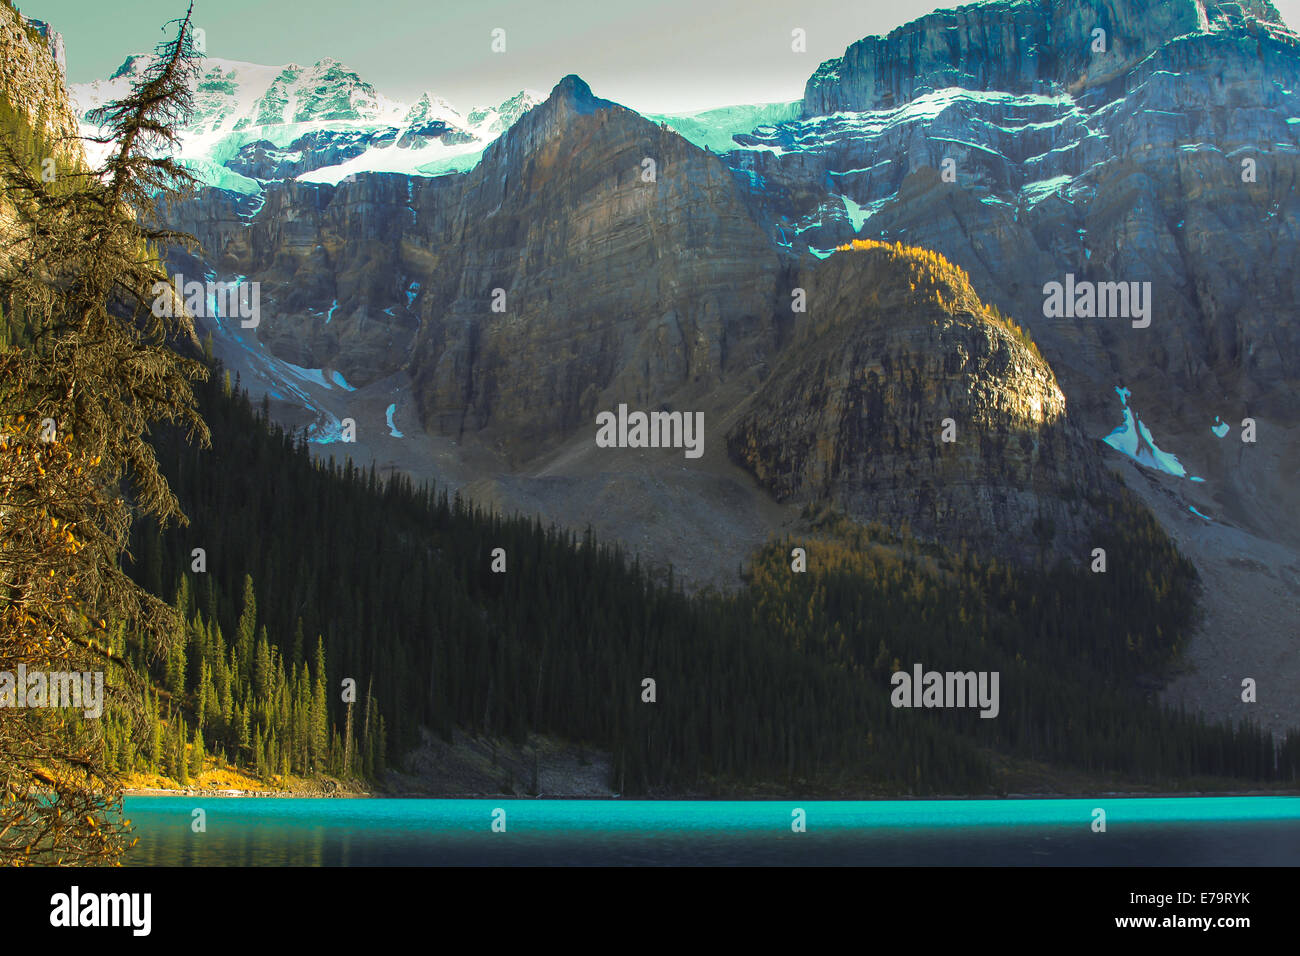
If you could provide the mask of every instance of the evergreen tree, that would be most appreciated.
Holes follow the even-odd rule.
[[[187,786],[189,782],[189,761],[186,749],[186,740],[183,720],[177,715],[171,723],[174,730],[172,737],[172,753],[171,757],[172,769],[172,774],[181,786]]]
[[[106,651],[110,623],[126,622],[137,637],[165,655],[177,622],[167,603],[126,576],[119,565],[134,518],[150,514],[165,522],[184,518],[146,437],[153,423],[173,421],[204,442],[207,429],[196,410],[190,384],[207,373],[198,361],[181,357],[167,342],[193,333],[187,318],[163,319],[153,313],[154,285],[167,278],[156,251],[162,243],[183,245],[189,237],[157,227],[154,211],[193,183],[189,172],[167,156],[192,109],[190,84],[197,67],[189,13],[122,100],[105,105],[94,118],[111,150],[102,170],[89,170],[73,144],[52,143],[44,154],[29,151],[36,141],[0,135],[0,173],[9,225],[0,266],[0,299],[9,318],[22,317],[22,346],[0,349],[0,496],[6,506],[0,539],[0,671],[19,665],[50,671],[111,670],[122,663]],[[121,786],[108,764],[105,737],[57,712],[19,715],[0,709],[0,777],[9,799],[0,804],[0,863],[112,863],[125,848],[125,829],[117,815]],[[140,708],[140,701],[119,699],[113,705]],[[44,175],[46,159],[54,161],[54,178]],[[44,130],[47,120],[37,116],[32,127]]]
[[[190,755],[190,775],[197,780],[204,771],[205,751],[202,734],[196,727],[194,732]]]

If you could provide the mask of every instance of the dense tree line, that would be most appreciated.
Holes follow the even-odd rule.
[[[1107,573],[1091,573],[1088,554],[1074,567],[1024,569],[981,558],[963,548],[955,554],[893,534],[876,524],[864,529],[832,515],[814,522],[822,528],[813,541],[768,546],[756,562],[750,579],[756,626],[779,617],[782,629],[810,652],[878,686],[887,686],[892,671],[921,662],[927,669],[999,671],[1002,700],[998,719],[973,721],[960,710],[933,710],[932,720],[1001,751],[1089,771],[1120,773],[1134,779],[1185,779],[1196,775],[1294,779],[1300,754],[1295,734],[1276,745],[1271,735],[1248,723],[1233,729],[1154,704],[1154,686],[1176,657],[1193,623],[1195,570],[1181,557],[1147,510],[1126,494],[1109,505],[1107,527],[1095,539],[1111,558]],[[787,552],[797,544],[808,548],[809,575],[790,575]]]
[[[808,540],[774,543],[755,557],[740,593],[688,595],[592,537],[482,511],[455,497],[343,461],[315,462],[304,440],[270,424],[240,390],[209,383],[200,392],[214,447],[200,451],[171,431],[156,438],[160,462],[193,523],[181,531],[139,525],[133,572],[154,593],[175,595],[189,625],[184,661],[155,662],[155,673],[211,749],[251,769],[373,771],[417,742],[423,726],[449,737],[454,727],[522,740],[530,732],[550,733],[614,752],[616,785],[630,793],[760,783],[873,791],[970,792],[994,787],[991,753],[1167,784],[1197,776],[1293,780],[1300,757],[1294,735],[1276,751],[1271,737],[1253,726],[1223,727],[1155,705],[1141,687],[1173,660],[1191,624],[1195,575],[1146,512],[1128,500],[1113,503],[1108,530],[1097,535],[1114,563],[1107,575],[1081,568],[1019,569],[816,515]],[[1002,713],[987,721],[972,710],[902,710],[889,704],[889,673],[917,662],[938,670],[999,670]],[[351,731],[339,688],[346,677],[359,689]],[[808,572],[791,572],[790,549],[807,548]],[[205,549],[206,572],[192,572],[194,548]],[[656,702],[642,700],[645,678],[655,680]],[[492,571],[497,547],[505,550],[505,573]]]
[[[186,784],[204,768],[204,755],[211,753],[231,765],[244,767],[263,780],[325,772],[343,776],[374,777],[385,768],[386,727],[372,696],[363,690],[341,707],[341,729],[331,724],[324,645],[318,639],[313,652],[304,655],[302,631],[295,632],[292,652],[288,657],[269,641],[264,625],[258,629],[256,598],[251,578],[245,577],[240,613],[233,637],[228,643],[219,623],[207,621],[195,605],[187,576],[182,578],[174,606],[186,622],[183,633],[165,656],[150,660],[120,632],[114,648],[140,673],[149,673],[156,685],[153,694],[146,692],[143,738],[137,736],[135,725],[113,713],[105,724],[110,761],[120,773],[152,771]]]

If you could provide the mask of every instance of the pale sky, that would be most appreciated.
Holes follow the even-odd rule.
[[[427,89],[461,109],[497,104],[523,87],[548,92],[563,75],[574,72],[586,80],[596,94],[647,112],[673,112],[740,103],[773,102],[800,98],[805,81],[821,61],[841,55],[847,45],[867,35],[882,34],[937,7],[961,5],[924,0],[532,0],[292,0],[195,0],[196,23],[205,29],[209,56],[268,64],[310,64],[329,55],[343,62],[388,96],[409,101]],[[147,52],[161,38],[160,25],[185,11],[185,0],[15,0],[23,14],[50,22],[65,37],[69,79],[75,83],[108,76],[130,53]],[[1300,0],[1274,0],[1288,24],[1300,23]],[[791,30],[806,30],[807,53],[791,51]],[[505,29],[506,53],[491,52],[492,29]]]

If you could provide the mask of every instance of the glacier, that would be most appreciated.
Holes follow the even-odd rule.
[[[752,132],[762,127],[770,127],[797,119],[802,100],[783,102],[726,106],[684,113],[643,113],[645,119],[665,124],[694,145],[720,154],[736,147],[735,136]]]

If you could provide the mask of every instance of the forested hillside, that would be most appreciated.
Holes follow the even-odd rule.
[[[118,156],[111,188],[70,168],[48,183],[38,173],[48,144],[42,121],[0,100],[10,191],[21,217],[24,258],[0,295],[0,434],[5,434],[6,509],[6,661],[87,667],[120,662],[144,694],[118,693],[102,721],[65,718],[93,744],[102,730],[107,775],[160,772],[183,785],[209,752],[264,780],[321,773],[379,779],[430,731],[450,740],[456,729],[517,742],[537,732],[613,754],[611,785],[622,793],[997,793],[1010,763],[1173,789],[1215,780],[1235,786],[1293,782],[1300,767],[1300,734],[1280,742],[1253,726],[1225,727],[1157,706],[1151,697],[1192,631],[1196,576],[1143,507],[1125,497],[1084,496],[1096,521],[1086,537],[1111,557],[1108,572],[1094,575],[1081,555],[1012,566],[992,559],[987,539],[954,551],[812,506],[799,536],[726,559],[744,569],[747,585],[736,593],[688,593],[588,535],[485,512],[444,492],[344,460],[321,463],[303,437],[284,433],[206,354],[211,376],[188,357],[188,322],[157,330],[147,317],[158,264],[137,254],[176,237],[141,228],[122,197],[143,206],[159,160],[129,148]],[[970,708],[894,708],[891,675],[919,664],[927,670],[998,672],[1002,699],[993,720]],[[158,109],[187,111],[188,18],[152,80],[114,114],[128,144],[142,128],[173,135]],[[65,760],[63,714],[33,713],[17,729],[25,798],[39,815],[52,755]],[[120,587],[118,557],[130,524],[129,554],[121,563],[148,594]],[[73,753],[68,790],[96,800]],[[992,316],[1036,359],[1032,339],[996,313]],[[57,226],[74,238],[51,253],[45,240]],[[131,289],[134,309],[119,309],[109,290]],[[1032,534],[1049,540],[1052,522],[1039,511]],[[58,426],[38,440],[33,426],[47,417]],[[105,580],[123,593],[116,603],[103,600]],[[172,187],[187,182],[180,167],[167,171]],[[191,440],[207,422],[211,446]]]
[[[615,784],[623,793],[732,792],[747,786],[859,792],[977,792],[997,789],[994,754],[1173,787],[1194,777],[1294,781],[1300,757],[1294,733],[1274,757],[1273,739],[1250,726],[1231,729],[1156,707],[1141,689],[1171,663],[1191,623],[1193,573],[1142,508],[1124,505],[1097,540],[1114,558],[1109,574],[1062,568],[1026,571],[947,552],[828,515],[809,514],[807,539],[774,543],[747,562],[749,583],[741,593],[688,595],[590,538],[480,511],[433,489],[336,461],[315,462],[305,442],[269,424],[219,372],[199,392],[213,447],[200,451],[169,430],[156,438],[160,463],[192,523],[163,533],[147,521],[136,528],[133,573],[149,590],[175,599],[188,624],[186,645],[152,670],[187,725],[156,732],[155,739],[191,739],[200,726],[204,746],[259,774],[320,770],[375,774],[418,741],[421,726],[447,736],[455,727],[515,739],[537,731],[613,751]],[[1000,670],[1002,702],[998,718],[985,721],[973,710],[894,709],[890,704],[890,672],[916,663],[943,670]],[[149,740],[114,746],[143,764],[151,757]],[[790,550],[807,548],[808,572],[791,571]],[[656,701],[642,700],[644,678],[656,681]],[[354,705],[341,700],[347,678],[358,688]],[[497,547],[505,551],[505,572],[492,570]],[[203,548],[206,571],[194,572],[195,548]]]

